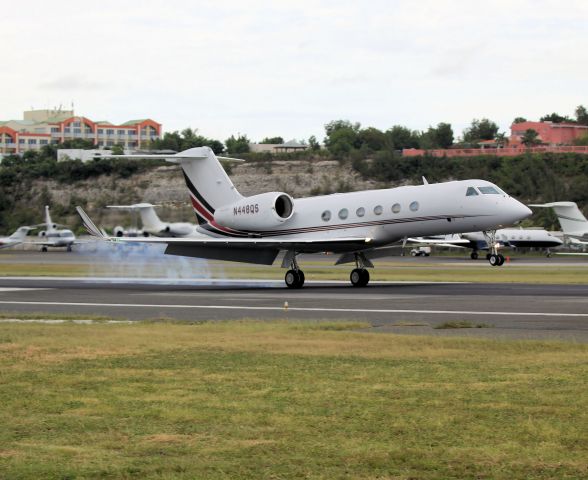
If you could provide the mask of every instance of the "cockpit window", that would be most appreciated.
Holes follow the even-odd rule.
[[[495,188],[491,186],[485,186],[481,187],[478,187],[479,191],[483,194],[500,194],[500,192]]]
[[[466,194],[466,196],[475,196],[479,195],[475,188],[473,187],[468,187]]]

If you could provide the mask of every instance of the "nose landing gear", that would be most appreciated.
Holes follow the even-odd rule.
[[[505,257],[497,252],[496,234],[496,230],[492,230],[490,231],[484,231],[483,233],[490,252],[487,257],[488,260],[491,266],[502,266],[505,261]]]

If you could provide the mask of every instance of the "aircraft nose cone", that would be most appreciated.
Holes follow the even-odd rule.
[[[532,210],[525,205],[521,203],[520,205],[522,218],[527,218],[533,214]]]

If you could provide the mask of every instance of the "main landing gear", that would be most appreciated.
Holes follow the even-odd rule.
[[[286,272],[285,277],[285,282],[288,288],[299,289],[304,285],[305,280],[305,276],[303,272],[299,267],[296,260],[296,253],[293,252],[290,259],[290,269]]]
[[[483,233],[490,252],[487,256],[487,258],[491,266],[502,266],[505,261],[505,257],[497,252],[496,233],[495,229],[490,231],[484,231]]]
[[[357,268],[353,269],[350,275],[350,281],[353,287],[365,287],[369,283],[370,277],[369,273],[365,266],[362,255],[356,253],[355,256],[356,266]]]

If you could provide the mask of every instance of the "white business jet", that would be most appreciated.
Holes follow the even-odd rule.
[[[0,237],[0,249],[12,247],[23,243],[28,233],[32,228],[27,226],[20,226],[14,233],[7,237]]]
[[[163,237],[184,237],[197,235],[196,230],[197,226],[193,224],[185,222],[162,222],[157,214],[153,205],[149,203],[139,203],[131,205],[110,205],[106,208],[124,210],[134,212],[138,212],[141,217],[142,227],[142,233]],[[115,235],[120,236],[124,236],[118,234],[120,230],[115,229]]]
[[[477,179],[424,185],[345,193],[296,199],[283,192],[269,192],[244,198],[238,191],[209,147],[196,147],[172,156],[163,155],[148,156],[179,164],[183,172],[202,237],[125,239],[105,236],[81,208],[77,208],[87,229],[93,235],[112,242],[141,242],[166,244],[166,254],[271,265],[281,251],[285,252],[281,266],[288,269],[284,279],[289,288],[302,288],[305,277],[297,262],[297,255],[304,253],[330,252],[340,254],[336,264],[356,262],[349,278],[353,286],[362,287],[369,283],[369,274],[366,267],[373,267],[372,259],[390,255],[389,245],[409,237],[485,230],[494,240],[496,228],[513,224],[531,215],[531,210],[489,182]],[[504,260],[493,246],[490,261],[491,265],[500,265]]]
[[[31,244],[41,245],[41,252],[47,252],[48,247],[65,247],[68,252],[72,251],[72,245],[76,243],[76,238],[72,230],[59,228],[65,226],[59,224],[53,223],[49,211],[49,206],[45,206],[45,222],[35,226],[38,227],[44,226],[46,228],[37,234],[43,240],[32,242],[26,242]]]
[[[576,241],[572,242],[572,243],[588,245],[588,221],[574,202],[551,202],[553,203],[539,204],[531,204],[530,207],[553,208],[558,218],[560,225],[565,236]]]

